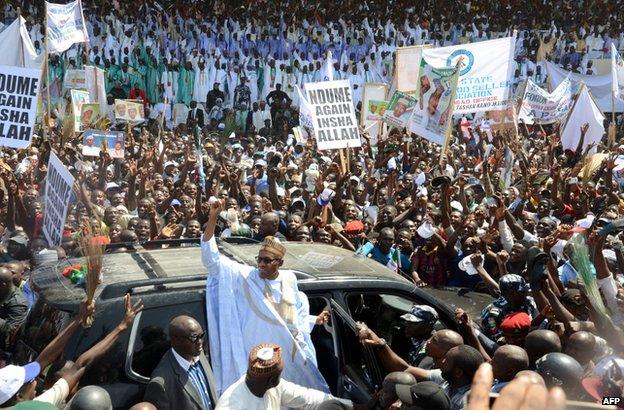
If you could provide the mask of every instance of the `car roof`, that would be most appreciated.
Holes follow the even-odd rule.
[[[173,282],[178,278],[202,280],[205,276],[206,271],[201,261],[201,251],[197,241],[189,246],[173,246],[163,249],[149,249],[136,245],[125,251],[103,255],[102,270],[103,283],[98,287],[96,297],[102,296],[107,298],[120,297],[131,287],[169,282]],[[331,245],[315,243],[286,242],[287,251],[282,269],[294,270],[300,281],[331,279],[377,279],[410,282],[373,260],[363,256],[357,256],[351,251]],[[50,263],[37,267],[33,275],[34,289],[50,303],[74,303],[84,297],[84,289],[71,283],[69,279],[63,276],[63,271],[71,266],[85,263],[85,258],[73,258]],[[223,254],[239,262],[254,265],[260,247],[260,243],[244,244],[219,241],[219,246]]]

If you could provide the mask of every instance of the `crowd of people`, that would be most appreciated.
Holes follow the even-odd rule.
[[[547,80],[540,63],[545,57],[575,71],[592,75],[591,59],[607,56],[612,43],[624,50],[623,8],[610,1],[467,1],[314,2],[314,7],[302,2],[179,1],[157,6],[155,2],[83,1],[91,42],[50,58],[48,77],[54,108],[46,138],[35,136],[29,149],[0,149],[0,346],[6,365],[0,369],[0,406],[32,405],[33,400],[71,409],[92,408],[95,402],[111,405],[105,389],[89,385],[74,393],[86,368],[95,363],[130,325],[143,306],[126,298],[124,319],[107,337],[72,362],[57,363],[62,348],[94,306],[87,306],[30,364],[10,364],[10,353],[36,295],[28,278],[39,264],[80,254],[80,237],[87,227],[101,245],[118,244],[107,252],[123,252],[125,243],[141,242],[146,248],[165,247],[155,239],[197,239],[207,269],[248,280],[255,271],[263,279],[289,276],[278,272],[286,240],[334,245],[373,259],[419,287],[459,287],[493,296],[476,324],[461,309],[456,312],[457,330],[435,330],[439,314],[429,306],[416,305],[404,317],[410,354],[403,358],[365,323],[358,324],[358,339],[374,350],[387,375],[380,390],[364,408],[433,408],[440,409],[483,408],[489,393],[531,391],[543,408],[563,408],[565,399],[599,402],[605,397],[623,397],[624,375],[624,276],[624,180],[621,173],[624,145],[604,143],[584,147],[583,138],[574,152],[562,149],[557,126],[531,127],[520,123],[517,132],[496,132],[492,140],[476,131],[466,137],[457,126],[448,150],[391,127],[376,140],[361,130],[362,145],[344,156],[335,151],[318,151],[313,138],[295,139],[293,128],[299,125],[299,86],[321,79],[321,68],[329,57],[337,78],[349,79],[358,102],[364,82],[392,82],[395,48],[423,44],[442,46],[504,37],[518,30],[515,79]],[[171,408],[182,402],[185,408],[266,408],[293,407],[346,408],[352,404],[327,394],[322,383],[298,382],[286,345],[265,344],[248,335],[231,349],[239,353],[228,383],[218,376],[219,392],[214,390],[202,346],[205,326],[185,315],[170,322],[171,348],[153,374],[144,400],[134,409]],[[115,98],[142,98],[149,120],[137,127],[120,126],[126,133],[124,158],[82,156],[81,135],[65,135],[67,113],[71,108],[63,82],[66,70],[92,64],[105,69],[109,119]],[[42,233],[47,163],[53,151],[76,179],[61,246],[50,247]],[[263,243],[257,270],[222,265],[212,238],[245,237]],[[21,8],[38,51],[44,47],[43,5],[29,1]],[[329,313],[309,319],[306,313],[286,323],[299,330],[302,358],[315,363],[314,349],[301,327],[327,324]],[[191,398],[171,377],[178,366],[186,370],[198,394]],[[0,13],[5,24],[15,18],[19,1],[8,1]],[[174,103],[188,106],[187,120],[179,123],[173,117]],[[52,362],[56,368],[46,373],[43,394],[36,379]],[[224,305],[207,293],[217,318]]]

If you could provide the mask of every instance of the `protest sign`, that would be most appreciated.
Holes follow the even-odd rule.
[[[336,80],[304,84],[307,100],[313,111],[313,124],[318,150],[361,147],[358,125],[356,118],[351,87],[349,80]]]
[[[107,152],[112,158],[123,158],[125,154],[125,137],[123,132],[117,131],[103,131],[90,129],[83,132],[83,145],[82,154],[85,156],[99,156],[100,152],[103,147],[104,142],[106,142]]]
[[[612,90],[613,94],[616,98],[620,100],[624,100],[624,61],[618,52],[614,43],[611,43],[611,64],[612,86]]]
[[[73,69],[68,69],[65,74],[63,82],[63,87],[66,89],[71,89],[86,90],[86,75],[85,70]]]
[[[55,4],[46,2],[47,28],[48,37],[47,41],[49,53],[61,53],[70,48],[74,43],[89,42],[88,32],[84,22],[81,0],[77,0],[67,4]]]
[[[40,84],[41,70],[37,69],[5,66],[0,66],[0,145],[15,148],[27,148],[30,144],[37,113],[37,102]]]
[[[295,88],[297,92],[299,100],[299,122],[301,126],[312,129],[314,126],[314,119],[313,115],[314,115],[313,107],[309,103],[305,97],[301,92],[300,88],[295,84]]]
[[[411,46],[409,47],[400,47],[396,49],[396,67],[395,71],[397,80],[396,89],[409,94],[415,93],[418,85],[420,62],[421,61],[423,46]]]
[[[378,137],[381,132],[383,117],[390,101],[385,101],[387,93],[387,85],[382,83],[364,83],[363,90],[362,108],[360,119],[360,124],[367,130],[371,140],[371,145],[377,145]]]
[[[436,68],[427,63],[425,59],[421,59],[419,74],[420,78],[417,86],[416,95],[417,102],[413,109],[409,124],[409,130],[419,136],[442,146],[450,134],[450,130],[459,75],[459,67]]]
[[[82,107],[83,105],[91,102],[89,93],[87,91],[79,90],[74,90],[72,89],[70,93],[71,95],[72,106],[74,119],[74,132],[80,132]]]
[[[72,194],[72,190],[74,178],[54,153],[55,152],[51,152],[49,161],[45,187],[45,208],[43,224],[43,232],[50,247],[60,246],[62,240],[66,216]]]
[[[449,66],[453,67],[461,60],[461,66],[460,77],[456,95],[455,114],[480,112],[505,108],[511,93],[511,78],[515,45],[515,36],[467,44],[438,48],[424,48],[422,52],[423,58],[431,65],[437,67]]]
[[[130,100],[115,99],[115,118],[120,121],[125,121],[136,124],[144,121],[144,107],[142,102],[138,102]],[[185,117],[183,122],[187,122]]]
[[[413,97],[403,92],[396,91],[390,100],[383,117],[385,122],[390,126],[402,129],[406,127],[412,114],[412,111],[416,104],[416,99]]]
[[[567,79],[560,83],[558,87],[551,93],[541,88],[529,79],[526,86],[521,106],[517,118],[527,124],[551,124],[563,120],[569,111],[572,104],[572,93],[570,81]]]
[[[82,129],[89,128],[97,119],[100,115],[100,103],[86,103],[88,104],[83,104],[81,108],[80,125]]]

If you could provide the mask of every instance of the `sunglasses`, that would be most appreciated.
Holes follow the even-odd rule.
[[[179,337],[185,338],[193,343],[196,343],[204,339],[206,333],[204,332],[198,335],[182,336]]]
[[[255,259],[257,263],[262,263],[269,264],[280,259],[275,258],[263,257],[257,256]]]

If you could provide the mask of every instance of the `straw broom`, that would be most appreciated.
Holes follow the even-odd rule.
[[[91,305],[94,301],[96,290],[98,286],[102,281],[102,276],[101,276],[104,247],[95,242],[93,233],[89,223],[86,223],[82,230],[82,234],[79,239],[79,243],[82,253],[86,260],[87,268],[87,273],[85,279],[85,287],[87,299],[87,305]],[[90,315],[83,320],[82,324],[83,328],[90,328],[93,322],[94,318]]]

